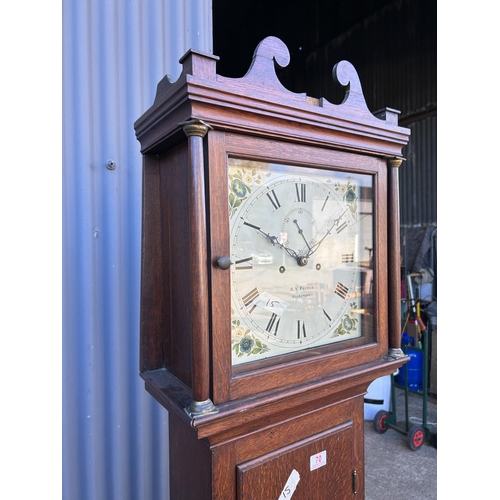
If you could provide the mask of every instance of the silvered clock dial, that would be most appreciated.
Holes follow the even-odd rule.
[[[235,158],[228,158],[228,173],[231,261],[231,336],[233,365],[292,353],[360,337],[366,334],[363,318],[371,314],[371,296],[373,281],[371,254],[373,246],[372,179],[370,175],[330,169],[257,162]]]

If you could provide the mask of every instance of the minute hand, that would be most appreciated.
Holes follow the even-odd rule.
[[[331,234],[331,232],[335,226],[337,226],[344,215],[347,211],[347,208],[340,216],[335,219],[334,220],[332,224],[326,232],[326,233],[317,243],[312,246],[306,256],[307,258],[317,251],[321,244],[327,236]]]

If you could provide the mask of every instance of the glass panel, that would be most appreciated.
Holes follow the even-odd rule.
[[[373,179],[371,175],[228,158],[228,179],[231,255],[231,336],[233,365],[279,356],[359,338],[373,338],[373,270],[372,261],[373,239]]]

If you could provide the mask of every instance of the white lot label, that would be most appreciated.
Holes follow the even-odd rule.
[[[291,473],[283,490],[278,500],[289,500],[292,496],[296,489],[297,485],[300,480],[300,476],[298,472],[294,469]]]
[[[326,465],[326,450],[310,457],[310,469],[311,471],[319,468],[325,465]]]
[[[255,299],[253,303],[275,314],[279,317],[281,317],[289,305],[290,304],[266,292],[263,292]]]

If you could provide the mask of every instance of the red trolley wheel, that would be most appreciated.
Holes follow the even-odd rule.
[[[419,425],[416,425],[411,427],[407,435],[407,443],[410,448],[414,451],[418,450],[425,442],[425,428]]]
[[[386,424],[386,421],[390,414],[390,413],[384,410],[379,410],[376,414],[373,421],[374,425],[375,431],[381,434],[385,433],[388,429],[389,428]]]

